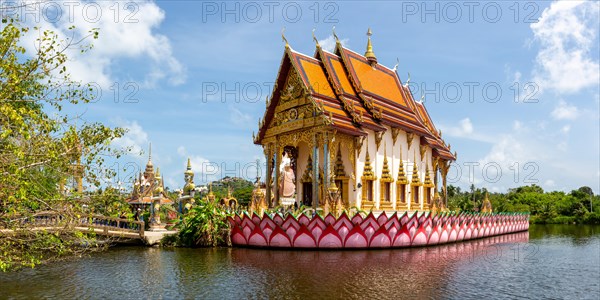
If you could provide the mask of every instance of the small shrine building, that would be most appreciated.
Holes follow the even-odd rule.
[[[267,162],[266,183],[266,199],[271,199],[270,206],[279,206],[284,198],[313,208],[333,204],[328,202],[332,191],[337,192],[345,209],[355,207],[365,210],[383,210],[388,211],[417,210],[421,211],[439,208],[446,203],[446,177],[450,164],[456,157],[442,138],[442,132],[437,130],[422,101],[415,101],[407,83],[403,84],[396,71],[397,66],[391,69],[378,63],[368,31],[367,51],[362,55],[344,47],[335,34],[336,44],[333,53],[322,49],[315,37],[316,47],[314,55],[310,56],[294,51],[285,39],[285,47],[272,95],[267,99],[264,116],[259,121],[258,133],[253,135],[254,143],[262,146]],[[434,196],[438,197],[438,172],[442,178],[441,189],[443,199],[434,206]],[[295,186],[295,191],[281,181],[282,176]],[[293,196],[283,195],[281,190],[293,191]]]
[[[132,193],[129,199],[125,200],[130,204],[134,210],[140,208],[143,210],[154,203],[154,205],[172,204],[175,202],[169,198],[165,191],[163,181],[158,167],[155,172],[151,157],[151,147],[150,145],[149,157],[144,172],[139,174],[138,178],[134,180]]]

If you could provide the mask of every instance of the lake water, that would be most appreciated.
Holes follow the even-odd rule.
[[[365,299],[420,299],[424,298],[441,299],[500,299],[509,298],[600,299],[600,226],[550,225],[532,225],[527,232],[446,245],[413,249],[342,251],[278,251],[254,249],[169,249],[134,247],[120,247],[79,259],[74,259],[10,273],[0,273],[0,298],[19,299],[48,298],[71,299],[115,299],[119,298],[206,299]]]

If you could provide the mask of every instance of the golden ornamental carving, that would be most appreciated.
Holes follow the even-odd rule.
[[[400,160],[399,169],[397,177],[397,183],[400,184],[408,184],[408,182],[404,168],[404,163],[402,157],[402,153],[400,150]]]
[[[389,169],[387,157],[387,156],[384,150],[384,160],[383,164],[382,173],[380,181],[383,182],[394,182],[394,180]]]
[[[407,140],[408,148],[410,149],[413,139],[415,135],[414,133],[407,133]]]
[[[361,151],[362,151],[363,145],[364,142],[367,137],[365,136],[358,136],[360,137],[355,137],[355,141],[357,145],[358,154],[360,155]]]
[[[308,183],[312,182],[313,165],[312,156],[313,155],[309,154],[306,167],[302,177],[301,178],[301,182]]]
[[[285,87],[281,92],[279,104],[283,104],[294,99],[299,98],[305,95],[305,89],[299,75],[295,69],[292,69],[289,73]]]
[[[369,153],[367,149],[365,161],[365,166],[363,171],[363,175],[361,177],[362,180],[369,180],[373,181],[378,179],[377,178],[374,173],[371,165]]]
[[[355,161],[356,157],[355,142],[355,138],[351,136],[344,134],[336,134],[335,136],[335,140],[338,141],[338,152],[343,146],[347,151],[347,155],[349,155],[350,160],[352,163],[352,167],[354,168]]]
[[[373,109],[373,113],[374,117],[378,119],[382,119],[382,112],[383,112],[381,107],[376,108],[378,109]]]
[[[416,160],[413,164],[413,169],[411,181],[411,186],[419,186],[423,184],[420,181],[420,179],[418,173],[417,163]]]
[[[424,157],[426,150],[426,145],[421,145],[420,143],[419,148],[419,149],[421,160],[425,160],[425,155]]]
[[[345,97],[340,95],[339,99],[341,100],[343,108],[349,113],[355,123],[362,123],[362,113],[360,116],[356,111],[356,109],[353,103]]]
[[[327,115],[327,117],[325,117],[323,121],[324,125],[333,125],[334,123],[333,116],[331,111],[329,111]]]
[[[438,164],[439,164],[439,168],[442,175],[442,176],[446,177],[450,167],[450,161],[445,160],[441,160]]]
[[[428,166],[426,166],[425,177],[423,184],[424,187],[429,187],[427,188],[434,187],[434,186],[433,182],[432,182]]]
[[[344,177],[346,177],[346,174],[342,158],[341,151],[341,142],[338,147],[337,152],[335,164],[334,171],[335,176],[339,178]]]
[[[375,132],[375,136],[376,150],[378,150],[380,146],[380,144],[384,135],[385,131],[378,131],[380,132]]]
[[[363,100],[365,105],[368,109],[372,111],[374,107],[373,100],[371,98],[367,97],[363,97]]]
[[[397,140],[398,135],[400,131],[400,129],[398,128],[391,128],[391,131],[393,144],[394,146]]]

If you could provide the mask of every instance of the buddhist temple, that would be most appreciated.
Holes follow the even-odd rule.
[[[346,209],[354,207],[368,211],[421,211],[434,209],[434,196],[438,190],[438,172],[442,180],[440,187],[442,200],[435,210],[446,204],[446,177],[449,166],[456,158],[442,138],[442,132],[437,130],[422,100],[416,101],[406,83],[402,82],[396,70],[398,66],[390,68],[378,63],[369,28],[366,51],[363,55],[343,47],[334,31],[336,46],[332,53],[324,50],[313,35],[316,46],[314,55],[310,56],[294,51],[282,34],[285,45],[273,92],[267,100],[264,115],[259,121],[258,133],[253,134],[255,144],[262,146],[267,162],[266,183],[266,196],[271,207],[289,204],[291,199],[295,205],[336,207],[341,203]]]
[[[151,146],[150,146],[148,162],[143,173],[140,173],[138,178],[134,180],[132,193],[127,202],[135,209],[139,208],[144,209],[154,203],[154,205],[173,204],[174,202],[169,198],[164,189],[164,184],[158,167],[155,172],[151,157]]]

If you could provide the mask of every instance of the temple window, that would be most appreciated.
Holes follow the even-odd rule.
[[[412,202],[415,203],[419,203],[419,186],[413,186],[412,196]]]
[[[367,180],[365,183],[366,200],[365,198],[364,200],[372,202],[373,200],[373,181],[371,180]]]
[[[397,198],[400,203],[406,203],[406,184],[398,184],[397,187],[397,194],[398,194]]]

